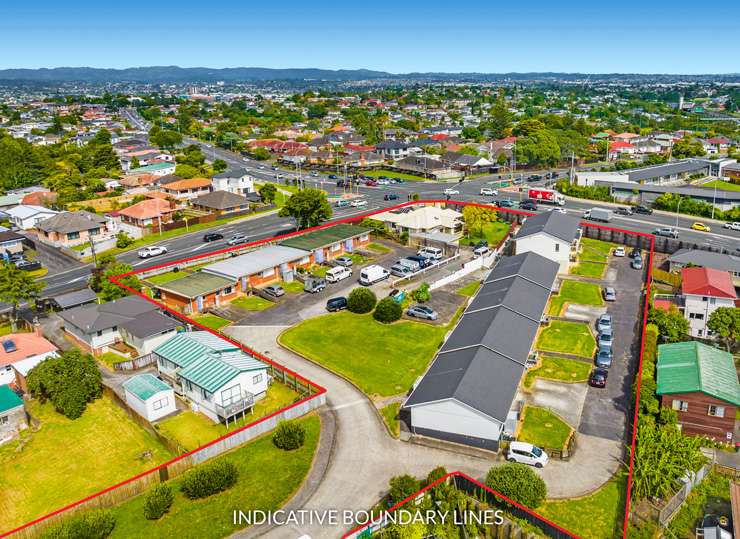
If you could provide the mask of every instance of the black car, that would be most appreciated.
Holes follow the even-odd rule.
[[[638,214],[640,214],[651,215],[653,212],[652,208],[647,207],[642,205],[639,205],[634,207],[634,212]]]
[[[203,236],[203,242],[211,242],[223,239],[224,237],[222,234],[218,233],[208,233]]]
[[[384,196],[384,200],[388,201],[392,200],[396,200],[400,197],[396,194],[385,194]]]
[[[328,300],[326,304],[326,309],[330,312],[335,312],[347,308],[347,297],[336,297]]]
[[[541,179],[542,179],[542,177],[541,175],[533,174],[528,177],[528,181],[537,181]]]
[[[630,251],[629,256],[631,258],[640,258],[642,257],[641,252],[641,250],[637,248],[634,248]]]
[[[335,174],[331,174],[327,176],[329,177],[327,178],[334,180],[335,180],[339,177]]]
[[[426,257],[415,255],[411,255],[404,258],[418,263],[420,268],[424,268],[430,266],[434,261]]]
[[[588,382],[592,387],[603,388],[606,386],[608,375],[608,370],[601,368],[597,368],[592,371]]]
[[[525,210],[533,211],[537,210],[537,203],[531,200],[525,200],[519,205],[520,209]]]
[[[34,271],[42,268],[40,263],[36,261],[31,261],[21,260],[15,263],[16,268],[23,271]]]

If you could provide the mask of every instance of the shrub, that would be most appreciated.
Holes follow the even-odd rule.
[[[123,231],[117,235],[116,247],[123,249],[129,247],[133,242],[134,244],[134,239],[129,235]]]
[[[390,479],[389,483],[390,487],[389,495],[393,503],[398,503],[417,492],[420,488],[419,480],[410,475],[406,474],[406,475],[397,476]]]
[[[155,486],[146,496],[144,508],[144,514],[147,519],[152,520],[156,520],[160,518],[169,511],[174,499],[172,490],[169,485],[161,483]]]
[[[303,445],[305,437],[305,429],[301,424],[291,421],[281,421],[278,426],[273,436],[273,442],[276,447],[287,451],[297,449]]]
[[[504,465],[491,468],[488,473],[486,483],[489,487],[510,499],[526,507],[535,508],[539,506],[547,495],[547,489],[544,480],[539,476],[528,466],[516,463],[510,463]]]
[[[203,498],[231,488],[236,482],[238,478],[238,471],[233,463],[221,460],[199,466],[184,475],[181,486],[181,490],[185,496],[191,499]]]
[[[445,467],[439,466],[430,471],[426,479],[426,484],[431,484],[443,477],[448,473]]]
[[[403,312],[402,306],[391,297],[385,297],[377,305],[373,314],[374,319],[382,323],[391,323],[400,319]]]
[[[363,314],[371,312],[377,303],[377,299],[373,291],[367,288],[356,288],[350,292],[348,298],[347,309],[351,312],[358,314]]]
[[[428,283],[422,283],[419,287],[412,292],[412,297],[416,302],[423,303],[428,302],[431,298],[431,294],[430,287]]]
[[[115,519],[112,513],[107,510],[97,510],[73,516],[65,520],[46,529],[41,535],[42,539],[103,539],[109,536],[115,527]]]

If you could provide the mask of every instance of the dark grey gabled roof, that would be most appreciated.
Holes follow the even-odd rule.
[[[112,328],[131,320],[143,314],[158,309],[155,305],[137,296],[128,296],[99,305],[90,305],[78,307],[57,313],[65,322],[78,328],[88,334],[98,331]]]
[[[531,251],[513,256],[502,258],[483,281],[485,283],[493,282],[499,279],[503,279],[518,275],[533,283],[550,290],[559,269],[559,265],[555,262],[537,253]]]
[[[135,318],[120,324],[120,328],[124,329],[134,337],[143,338],[159,334],[176,329],[179,324],[171,318],[157,311],[152,311],[140,315]]]
[[[570,215],[554,211],[550,211],[527,217],[516,234],[515,239],[518,239],[541,233],[543,233],[570,243],[575,239],[579,229],[580,218]]]
[[[693,172],[697,172],[709,167],[710,163],[706,160],[692,159],[687,159],[682,161],[672,162],[639,169],[634,169],[625,171],[628,177],[629,181],[635,182],[652,179],[675,174]]]
[[[97,296],[89,287],[81,290],[75,291],[60,295],[55,296],[51,299],[62,309],[67,309],[90,303],[97,301]]]
[[[39,229],[48,232],[56,232],[62,234],[85,231],[102,227],[106,223],[107,219],[91,212],[81,210],[72,212],[62,212],[40,222],[35,226]]]
[[[549,299],[550,290],[542,286],[535,285],[519,275],[496,280],[483,284],[468,308],[468,312],[490,308],[494,306],[501,306],[518,313],[528,318],[538,320],[542,313]]]
[[[232,168],[234,169],[229,169],[223,172],[213,175],[213,178],[220,179],[227,178],[225,179],[234,178],[240,178],[248,174],[247,170],[243,168]]]
[[[736,256],[697,249],[682,249],[677,251],[668,258],[669,262],[681,264],[692,264],[696,266],[705,267],[736,273],[740,273],[740,256]]]
[[[219,190],[201,196],[192,200],[191,204],[219,210],[223,210],[243,206],[249,204],[249,200],[244,196],[227,191]]]

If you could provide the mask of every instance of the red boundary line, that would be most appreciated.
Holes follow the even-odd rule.
[[[329,222],[313,227],[267,238],[246,244],[234,246],[145,268],[138,269],[108,278],[111,282],[171,313],[178,318],[222,338],[263,361],[279,368],[319,391],[318,392],[207,443],[195,449],[127,479],[11,530],[0,534],[0,539],[7,537],[24,529],[74,508],[84,503],[161,469],[279,414],[326,393],[326,389],[250,348],[177,312],[169,307],[120,282],[122,278],[220,254],[274,242],[287,238],[330,227],[339,224],[356,222],[364,218],[384,212],[418,204],[440,204],[478,207],[495,211],[527,216],[536,215],[532,212],[496,207],[487,204],[441,199],[421,199],[407,202],[374,211]],[[650,286],[651,264],[647,274],[647,288],[644,309],[639,365],[637,376],[638,383],[633,425],[627,493],[623,531],[625,538],[628,524],[636,432],[639,404],[645,333]],[[460,472],[451,472],[446,476],[392,507],[396,508],[450,476],[457,475],[468,479],[545,522],[572,536],[577,537],[541,516]],[[654,247],[654,235],[590,223],[582,221],[581,225],[650,238],[650,264],[652,260]],[[360,526],[344,535],[344,537],[364,526]]]

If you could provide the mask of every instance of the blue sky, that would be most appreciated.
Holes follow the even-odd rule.
[[[226,1],[158,0],[94,1],[3,0],[0,21],[0,68],[82,66],[117,68],[148,65],[167,65],[221,67],[249,66],[272,67],[368,68],[393,72],[430,71],[528,72],[535,71],[673,73],[740,73],[740,1],[718,0],[707,4],[682,0],[586,2],[578,0],[480,1],[460,0],[436,1],[398,0],[394,2],[259,0]]]

